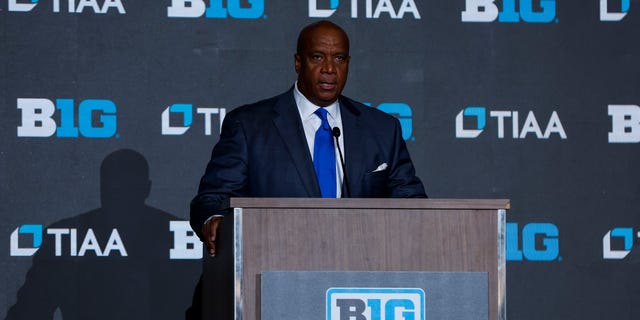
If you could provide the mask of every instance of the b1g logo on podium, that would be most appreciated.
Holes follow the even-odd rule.
[[[329,288],[326,293],[327,309],[327,320],[425,320],[425,294],[423,290],[419,288]]]

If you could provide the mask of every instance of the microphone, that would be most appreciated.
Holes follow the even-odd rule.
[[[339,153],[341,166],[342,167],[343,177],[343,181],[345,188],[346,199],[347,198],[351,198],[349,186],[347,178],[347,174],[345,165],[338,138],[340,137],[341,133],[340,129],[337,127],[333,127],[332,129],[332,133],[335,138],[337,147]]]

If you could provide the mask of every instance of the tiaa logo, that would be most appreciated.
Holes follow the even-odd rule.
[[[104,14],[115,11],[117,10],[119,14],[125,14],[126,12],[121,0],[67,0],[66,3],[68,13],[84,13],[85,8],[87,10],[91,9],[95,13],[100,14]],[[38,0],[9,0],[8,5],[8,11],[19,12],[28,12],[33,10],[38,4]],[[60,3],[65,3],[65,1],[57,0],[53,0],[52,6],[52,10],[55,14],[61,12],[61,7]]]
[[[425,294],[423,290],[419,288],[329,288],[326,293],[327,309],[327,320],[425,320]]]
[[[101,246],[96,235],[92,228],[89,228],[85,231],[81,232],[76,228],[47,228],[46,235],[50,236],[55,244],[55,257],[63,256],[82,257],[92,251],[98,257],[109,257],[112,252],[118,252],[120,256],[127,257],[128,253],[117,229],[113,228],[107,241]],[[40,249],[43,243],[44,227],[39,224],[25,224],[15,229],[10,236],[10,256],[32,256]],[[31,238],[30,243],[25,244],[24,238],[22,247],[20,241],[21,236]],[[83,239],[80,243],[79,239]]]
[[[510,127],[513,139],[524,139],[530,134],[534,134],[537,139],[549,139],[555,133],[561,139],[568,139],[559,117],[556,111],[552,112],[547,122],[546,126],[541,127],[533,111],[529,111],[523,124],[521,124],[519,111],[499,110],[491,110],[489,113],[490,118],[494,118],[494,122],[497,129],[497,137],[501,139],[505,138],[505,129],[509,130]],[[457,114],[455,123],[456,127],[456,138],[476,138],[483,132],[488,121],[487,114],[487,108],[483,106],[469,106],[462,110]],[[464,123],[470,124],[464,119],[473,119],[471,128],[467,127]],[[511,119],[511,126],[508,126],[508,119]],[[541,128],[545,128],[544,133]]]
[[[378,19],[382,16],[388,15],[391,19],[403,19],[406,15],[412,15],[414,19],[422,19],[414,0],[403,0],[400,4],[400,0],[350,0],[351,18],[358,18],[359,13],[364,9],[366,19]],[[329,8],[320,9],[318,5],[318,0],[309,0],[309,17],[320,18],[327,18],[333,15],[339,6],[340,0],[320,0],[326,7],[328,1]],[[344,0],[342,2],[348,2]],[[344,5],[346,8],[348,5]]]

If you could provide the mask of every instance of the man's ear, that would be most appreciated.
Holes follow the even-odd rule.
[[[300,68],[301,64],[301,58],[299,54],[297,53],[294,54],[294,59],[295,69],[296,73],[299,73]]]

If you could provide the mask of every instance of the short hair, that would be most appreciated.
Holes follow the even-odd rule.
[[[338,25],[330,21],[326,20],[320,20],[322,21],[315,22],[304,27],[300,32],[297,41],[296,53],[300,54],[303,48],[303,44],[306,42],[309,35],[313,30],[319,27],[328,27],[337,30],[342,33],[346,41],[347,49],[349,51],[349,38],[346,32]]]

